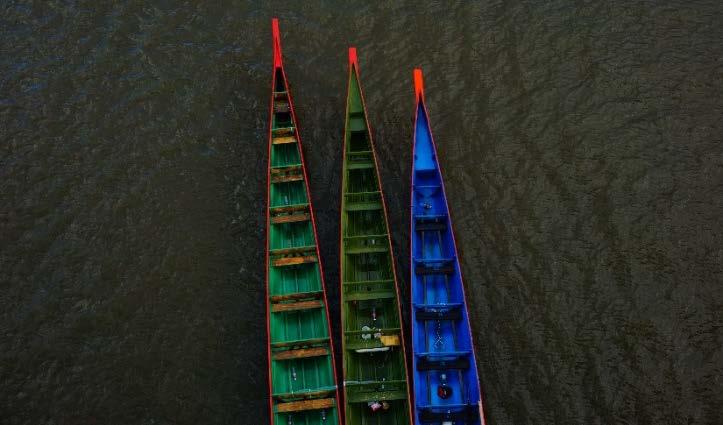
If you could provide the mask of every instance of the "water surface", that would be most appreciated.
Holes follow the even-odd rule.
[[[260,7],[249,2],[9,1],[0,6],[0,424],[259,424],[267,422],[263,260],[267,116],[271,60],[270,17],[280,16],[287,71],[296,103],[316,210],[333,316],[338,318],[338,204],[347,45],[357,45],[404,290],[407,284],[409,175],[413,102],[411,67],[424,67],[428,105],[444,171],[467,286],[488,421],[492,424],[714,424],[723,418],[721,384],[723,157],[722,141],[723,9],[718,1],[521,2],[515,1],[351,4],[329,1],[291,8],[279,2]]]

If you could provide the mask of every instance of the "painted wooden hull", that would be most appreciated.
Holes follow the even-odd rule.
[[[334,359],[322,265],[317,244],[316,230],[300,136],[291,96],[283,67],[278,22],[275,18],[272,22],[273,32],[274,58],[270,112],[268,163],[266,269],[267,319],[270,404],[271,424],[286,425],[322,425],[341,424]]]
[[[414,393],[415,404],[414,415],[416,424],[456,424],[479,425],[484,423],[480,388],[463,284],[454,235],[435,144],[432,135],[425,103],[421,70],[414,70],[416,112],[413,145],[411,206],[411,295]]]
[[[406,368],[404,338],[399,302],[399,294],[383,194],[381,188],[374,147],[359,79],[359,71],[355,48],[349,48],[349,77],[344,139],[342,181],[340,245],[341,311],[343,338],[343,372],[345,387],[345,423],[351,425],[381,424],[390,425],[411,424],[411,409]]]

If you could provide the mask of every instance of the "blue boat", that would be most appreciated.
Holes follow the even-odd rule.
[[[442,176],[425,104],[423,79],[421,69],[414,69],[416,111],[413,152],[411,203],[411,274],[412,334],[414,378],[415,424],[469,425],[483,425],[484,421],[480,389],[460,267]]]

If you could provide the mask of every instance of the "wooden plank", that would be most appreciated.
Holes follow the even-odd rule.
[[[399,346],[400,344],[400,340],[398,335],[383,335],[379,338],[384,346]]]
[[[327,398],[325,399],[317,399],[305,400],[283,403],[278,404],[276,407],[277,412],[282,413],[310,410],[316,410],[334,407],[336,401],[332,398]]]
[[[291,136],[294,132],[294,128],[292,127],[284,127],[280,128],[276,128],[272,130],[272,133],[274,137],[279,136]]]
[[[306,221],[310,220],[310,214],[306,213],[300,214],[291,214],[279,215],[271,217],[271,223],[277,224],[282,223],[288,223],[295,222]]]
[[[303,301],[288,303],[272,304],[271,309],[272,312],[283,312],[303,310],[307,309],[320,308],[323,306],[322,302],[319,300],[311,300],[309,301]]]
[[[315,348],[310,348],[290,350],[279,352],[273,355],[273,360],[287,360],[304,358],[324,356],[329,354],[328,349],[323,347],[313,347]]]
[[[279,136],[277,137],[273,137],[272,142],[274,145],[279,144],[297,143],[295,137],[291,136]]]
[[[304,204],[302,205],[280,206],[275,207],[271,207],[270,209],[272,213],[288,213],[298,211],[307,211],[309,208],[308,204]]]
[[[298,255],[307,252],[311,251],[315,251],[316,246],[303,246],[301,247],[295,247],[280,249],[274,249],[270,251],[270,254],[274,256],[291,255]]]
[[[274,393],[272,397],[280,402],[288,402],[295,401],[333,397],[335,393],[334,387],[323,389],[304,391],[300,392],[280,393]]]
[[[329,338],[312,338],[312,339],[289,341],[275,342],[271,344],[272,349],[286,348],[299,347],[307,347],[322,344],[322,343],[327,344],[329,343]]]
[[[309,256],[289,257],[277,259],[273,260],[273,265],[277,267],[280,266],[288,266],[302,264],[306,263],[317,262],[317,258],[314,254]]]
[[[322,291],[317,291],[313,292],[307,292],[295,293],[280,295],[271,296],[270,299],[272,303],[285,301],[305,299],[320,299],[322,295]]]
[[[303,180],[303,174],[287,174],[283,175],[272,175],[271,178],[271,183],[281,183],[299,181]]]
[[[278,174],[282,174],[290,171],[301,170],[301,164],[297,164],[293,165],[276,167],[271,168],[271,174],[273,175]]]

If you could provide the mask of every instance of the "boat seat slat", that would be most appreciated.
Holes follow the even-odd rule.
[[[349,203],[344,206],[347,211],[361,211],[374,210],[378,210],[382,209],[382,205],[380,201],[373,202],[357,202]]]
[[[275,256],[290,255],[305,253],[311,251],[315,251],[316,247],[312,245],[308,246],[293,247],[278,249],[271,249],[270,254]]]
[[[276,350],[280,349],[309,347],[316,346],[329,343],[329,338],[328,337],[324,338],[313,338],[301,340],[284,341],[271,343],[271,348]]]
[[[272,175],[277,174],[281,174],[292,171],[296,171],[301,170],[302,164],[292,164],[294,165],[278,166],[272,167],[270,171]]]
[[[295,127],[278,127],[272,129],[272,134],[275,136],[292,135],[295,131]]]
[[[392,299],[396,297],[396,293],[389,291],[377,292],[359,291],[355,291],[357,292],[345,293],[344,298],[344,302],[350,302],[381,299]]]
[[[446,421],[453,422],[476,423],[480,419],[478,406],[472,405],[464,405],[460,406],[440,406],[436,409],[443,409],[443,411],[435,411],[433,407],[422,407],[420,410],[420,419],[422,423],[437,423]]]
[[[288,135],[286,136],[274,136],[271,143],[275,145],[282,144],[296,143],[296,138],[292,136]]]
[[[303,174],[299,173],[294,174],[279,174],[273,175],[272,173],[271,179],[271,183],[283,183],[299,181],[303,180],[304,178]]]
[[[461,320],[462,317],[461,312],[458,308],[451,308],[447,309],[440,309],[435,311],[427,309],[421,309],[416,312],[415,316],[416,320],[421,321],[454,321]]]
[[[366,161],[362,162],[352,162],[348,163],[347,168],[351,170],[356,169],[365,169],[374,168],[374,163],[371,161]]]
[[[312,292],[302,292],[271,296],[270,299],[272,303],[279,302],[294,300],[311,299],[321,299],[323,294],[322,291],[314,291]]]
[[[298,205],[284,205],[280,206],[270,207],[270,211],[272,214],[283,213],[288,213],[300,211],[309,211],[309,204],[300,204]]]
[[[452,265],[432,266],[428,264],[420,264],[415,267],[415,273],[418,275],[447,274],[445,275],[454,274],[454,268]]]
[[[314,357],[318,357],[328,355],[329,353],[328,349],[324,347],[314,347],[312,348],[293,349],[284,351],[277,352],[273,355],[273,359],[279,361]]]
[[[286,312],[303,310],[319,308],[323,307],[323,303],[319,300],[311,300],[307,301],[300,301],[288,303],[276,303],[271,305],[271,311],[275,313],[282,312]]]
[[[336,388],[335,386],[322,386],[320,387],[297,390],[287,393],[275,393],[271,396],[280,402],[287,402],[303,400],[327,398],[334,395]]]
[[[335,406],[335,398],[326,398],[324,399],[313,399],[296,401],[277,404],[276,411],[280,413],[285,413],[312,410],[327,409]]]
[[[415,231],[443,231],[447,229],[447,225],[446,221],[423,221],[417,220],[415,227]]]
[[[317,262],[317,258],[316,255],[308,255],[306,256],[288,257],[276,259],[272,261],[274,267],[289,266],[303,264],[308,263]]]
[[[417,370],[421,371],[438,370],[465,370],[470,368],[470,363],[467,354],[458,352],[446,353],[441,352],[439,353],[429,353],[418,355],[416,366]]]
[[[397,298],[394,286],[394,280],[387,280],[363,281],[343,282],[342,286],[344,295],[344,302],[351,302],[378,299],[383,300]]]
[[[302,213],[300,214],[288,214],[278,215],[271,217],[271,223],[276,224],[288,223],[306,221],[310,220],[310,214],[306,213]]]

